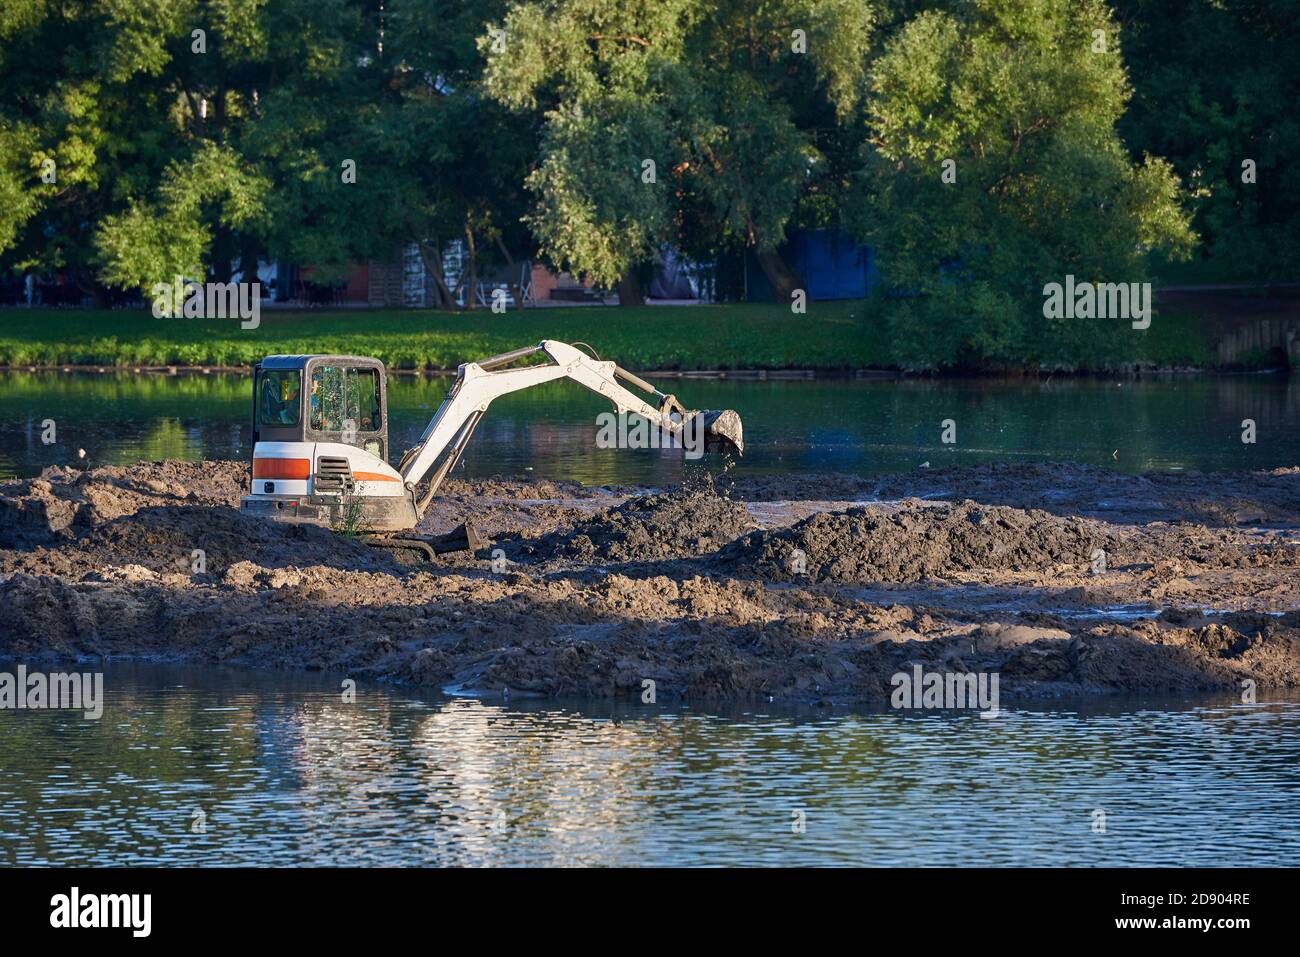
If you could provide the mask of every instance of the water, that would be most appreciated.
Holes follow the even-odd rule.
[[[1294,808],[1300,795],[1300,702],[1177,701],[1129,698],[1027,706],[992,721],[957,713],[711,711],[673,707],[492,703],[361,684],[355,705],[341,702],[338,679],[210,669],[115,664],[106,671],[104,716],[96,723],[71,712],[0,712],[0,864],[381,865],[591,864],[704,865],[1293,865],[1300,845]],[[805,833],[793,832],[796,811],[804,812]]]
[[[1072,460],[1129,470],[1265,468],[1300,464],[1300,383],[1268,375],[1206,376],[1133,380],[893,380],[828,379],[807,381],[663,380],[658,384],[695,408],[735,408],[743,417],[747,442],[743,468],[748,472],[830,471],[871,472],[909,470],[928,460],[934,466],[999,461]],[[248,458],[250,383],[244,375],[154,375],[8,372],[0,375],[0,476],[30,476],[53,464],[127,464],[142,459]],[[506,397],[494,403],[468,449],[461,474],[474,477],[531,472],[532,477],[581,481],[588,484],[631,483],[663,484],[681,479],[685,467],[680,452],[602,450],[595,447],[596,416],[611,407],[575,384],[559,382]],[[391,380],[391,436],[397,451],[414,443],[450,385],[446,379],[394,375]],[[957,425],[957,445],[941,444],[941,423],[950,417]],[[1257,443],[1241,442],[1242,420],[1256,421]],[[43,422],[55,422],[57,443],[42,444]]]

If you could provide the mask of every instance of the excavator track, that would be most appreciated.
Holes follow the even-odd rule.
[[[366,539],[366,544],[372,547],[414,553],[426,561],[434,561],[437,555],[464,552],[475,553],[482,549],[491,545],[491,540],[483,537],[468,522],[441,536],[416,536],[405,534],[398,536],[379,536]]]

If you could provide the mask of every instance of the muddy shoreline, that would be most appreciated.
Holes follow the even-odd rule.
[[[493,694],[639,698],[649,678],[660,700],[738,700],[886,704],[892,675],[912,670],[998,673],[1003,697],[1141,692],[1239,692],[1247,679],[1262,693],[1300,689],[1300,468],[1223,474],[1124,474],[1075,464],[982,466],[885,475],[726,476],[670,489],[602,488],[514,478],[451,482],[419,529],[434,535],[470,518],[500,548],[417,567],[323,529],[278,527],[237,513],[247,467],[241,462],[161,463],[90,470],[48,469],[40,478],[0,484],[0,656],[29,662],[122,658],[329,671],[354,677]]]

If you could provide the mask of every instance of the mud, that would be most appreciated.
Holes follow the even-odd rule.
[[[125,657],[331,671],[345,676],[489,693],[639,697],[650,678],[660,699],[775,699],[886,704],[892,675],[920,663],[928,670],[997,672],[1004,697],[1114,691],[1238,691],[1246,678],[1262,693],[1300,689],[1300,469],[1220,475],[1128,475],[1066,464],[925,470],[897,476],[746,476],[664,490],[598,488],[517,478],[449,482],[419,530],[433,535],[469,518],[500,547],[415,568],[382,551],[322,529],[284,527],[241,516],[236,507],[248,477],[243,462],[163,463],[87,471],[49,470],[39,479],[0,484],[0,655],[31,661]]]
[[[1038,511],[1026,511],[966,501],[956,505],[908,504],[896,510],[856,507],[845,511],[815,514],[784,530],[758,532],[738,540],[718,554],[720,567],[755,571],[770,579],[790,581],[805,577],[812,580],[913,582],[973,569],[1040,570],[1063,564],[1075,564],[1111,542],[1096,526],[1077,519],[1063,519]]]
[[[567,559],[582,563],[650,561],[707,554],[716,551],[756,525],[753,517],[743,505],[719,494],[710,479],[683,485],[669,491],[638,496],[563,530],[550,533],[534,541],[529,541],[515,552],[518,557],[532,559]]]

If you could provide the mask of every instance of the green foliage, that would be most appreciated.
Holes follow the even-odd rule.
[[[902,363],[923,368],[1024,362],[1054,367],[1085,351],[1111,360],[1134,351],[1128,324],[1115,320],[1043,319],[1043,286],[1073,273],[1079,281],[1142,282],[1146,253],[1153,248],[1184,257],[1195,240],[1180,202],[1179,180],[1163,159],[1132,162],[1114,130],[1129,95],[1116,26],[1100,0],[958,0],[921,13],[900,27],[874,65],[869,112],[874,147],[866,151],[858,227],[877,248],[889,283],[910,295],[890,310],[890,330]],[[954,163],[955,182],[944,182],[945,160]],[[1096,30],[1104,31],[1105,49],[1099,49]]]
[[[527,219],[543,249],[562,262],[573,264],[601,284],[612,286],[630,266],[651,258],[659,241],[667,237],[672,218],[666,186],[642,183],[642,157],[667,156],[666,115],[660,104],[627,94],[610,94],[592,102],[551,112],[543,138],[541,165],[528,177],[528,186],[543,198]]]
[[[671,241],[702,257],[727,244],[744,244],[770,252],[780,245],[803,200],[823,188],[836,165],[824,159],[818,137],[852,115],[862,93],[873,8],[860,0],[785,0],[757,5],[739,0],[663,0],[562,0],[547,2],[513,3],[504,20],[481,35],[478,48],[489,58],[484,87],[498,101],[514,109],[546,110],[540,163],[528,182],[538,200],[529,220],[543,250],[553,261],[607,284],[649,259],[659,245]],[[655,182],[642,177],[646,159],[655,163]],[[845,156],[851,151],[832,136],[826,143]]]
[[[669,242],[692,258],[733,263],[749,248],[778,294],[798,282],[778,252],[791,227],[849,226],[876,248],[889,298],[870,305],[877,326],[792,346],[812,320],[712,320],[727,363],[756,366],[897,364],[920,369],[1022,365],[1063,368],[1112,366],[1179,351],[1180,331],[1042,317],[1042,287],[1071,273],[1080,281],[1142,281],[1150,263],[1172,275],[1202,231],[1209,260],[1177,274],[1180,281],[1294,277],[1300,265],[1300,181],[1284,172],[1300,145],[1297,23],[1293,0],[1113,0],[1116,14],[1101,0],[392,0],[0,0],[0,270],[60,271],[90,294],[205,273],[219,280],[262,257],[298,262],[316,282],[335,282],[360,258],[391,258],[398,244],[465,239],[486,264],[535,254],[608,285],[640,270]],[[5,338],[8,357],[78,356],[82,362],[252,361],[261,342],[212,327],[201,332],[88,321],[84,335]],[[407,366],[446,365],[503,340],[496,320],[490,330],[443,328],[380,335],[376,350]],[[716,365],[704,352],[685,360],[639,334],[619,333],[629,363]],[[1241,182],[1242,160],[1257,162],[1258,183]],[[294,340],[309,352],[327,347],[306,333]],[[955,160],[956,183],[942,182],[944,160]],[[655,161],[655,182],[643,182],[644,160]],[[347,160],[356,163],[356,183],[341,178]],[[575,323],[600,330],[608,317]]]
[[[203,274],[202,257],[212,244],[213,236],[204,212],[209,207],[217,208],[216,223],[234,230],[257,223],[263,212],[262,199],[270,184],[264,178],[241,168],[240,157],[229,149],[205,142],[188,162],[168,164],[156,203],[133,202],[124,214],[105,216],[96,238],[103,280],[111,285],[148,291],[155,282],[169,283],[177,276],[194,278]]]
[[[34,153],[35,137],[31,128],[15,127],[0,119],[0,251],[11,245],[18,231],[31,217],[39,206],[38,194],[28,186],[28,181],[32,176],[32,171],[23,167],[22,159]]]
[[[1295,227],[1300,211],[1300,181],[1291,171],[1294,157],[1300,153],[1300,120],[1295,113],[1300,97],[1300,9],[1290,0],[1115,0],[1116,11],[1126,24],[1126,50],[1135,89],[1134,100],[1119,126],[1127,141],[1167,158],[1189,187],[1195,227],[1205,237],[1200,270],[1239,281],[1247,279],[1293,281],[1300,270],[1300,232]],[[1255,183],[1243,182],[1243,162],[1250,158],[1256,165]]]
[[[350,541],[363,540],[368,537],[363,508],[363,501],[352,493],[345,493],[342,497],[342,506],[339,524],[334,529],[340,536]]]
[[[316,281],[336,280],[355,259],[391,255],[396,243],[463,235],[466,228],[519,249],[528,242],[518,219],[523,211],[523,180],[536,143],[527,121],[483,100],[477,85],[483,64],[473,45],[484,20],[501,12],[504,2],[480,0],[469,7],[451,0],[392,0],[380,10],[368,0],[93,0],[61,5],[4,0],[0,8],[0,265],[51,270],[74,266],[80,281],[125,288],[145,286],[176,273],[222,278],[258,257],[284,258],[314,267]],[[43,184],[35,176],[45,156],[58,160],[58,186]],[[343,161],[356,163],[356,183],[343,183]]]

